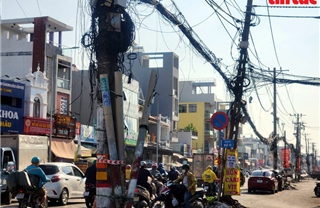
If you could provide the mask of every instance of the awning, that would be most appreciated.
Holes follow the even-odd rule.
[[[174,153],[173,152],[173,156],[175,156],[179,158],[180,159],[184,158],[184,156],[180,154]]]
[[[55,156],[60,158],[71,159],[73,160],[75,156],[76,148],[76,146],[73,141],[74,140],[66,139],[52,138],[51,147],[51,149]]]
[[[82,144],[81,147],[81,157],[91,157],[92,155],[92,150],[83,146]]]
[[[164,165],[169,166],[174,165],[176,167],[182,167],[183,164],[180,163],[176,161],[177,162],[168,163]]]

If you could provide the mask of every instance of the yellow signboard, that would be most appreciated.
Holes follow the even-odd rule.
[[[226,168],[224,171],[224,195],[240,195],[240,169],[236,168]]]
[[[227,149],[226,152],[226,159],[227,159],[226,163],[226,167],[224,170],[224,195],[240,195],[240,170],[237,166],[238,157],[238,153],[236,149]]]

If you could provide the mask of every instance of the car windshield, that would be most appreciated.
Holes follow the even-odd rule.
[[[270,172],[268,171],[253,171],[251,175],[253,177],[265,177],[263,176],[268,177],[270,176]]]
[[[55,174],[59,172],[59,168],[57,166],[53,165],[40,165],[40,167],[44,172],[46,175],[51,175]]]

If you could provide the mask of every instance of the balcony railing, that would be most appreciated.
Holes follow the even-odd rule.
[[[205,115],[206,120],[207,119],[211,119],[211,118],[213,114],[211,113],[206,112]]]
[[[206,130],[205,129],[204,134],[207,135],[213,136],[214,135],[214,131],[212,130]]]
[[[57,78],[57,87],[60,88],[70,90],[70,80],[63,79],[61,78]]]

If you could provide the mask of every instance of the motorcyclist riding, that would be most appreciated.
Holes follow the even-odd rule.
[[[188,164],[184,164],[182,167],[182,174],[177,179],[172,182],[177,183],[178,183],[181,181],[182,181],[187,190],[185,192],[184,198],[185,206],[183,207],[188,208],[190,207],[190,203],[189,201],[192,195],[194,195],[196,191],[196,179],[193,173],[189,171],[190,168]]]
[[[157,194],[159,194],[162,188],[163,184],[162,182],[166,180],[162,177],[161,173],[157,170],[158,165],[157,167],[157,163],[153,163],[152,165],[152,169],[150,171],[151,175],[156,179],[158,179],[154,181],[154,182],[157,188]]]
[[[39,166],[40,162],[40,158],[36,156],[31,159],[31,165],[30,165],[24,169],[29,175],[33,175],[38,177],[39,179],[39,183],[37,187],[36,193],[39,197],[41,202],[41,206],[43,207],[45,206],[46,198],[46,191],[44,187],[43,186],[45,183],[50,181],[49,177],[48,179],[47,177],[43,171]]]
[[[171,165],[170,167],[170,171],[168,172],[168,176],[169,180],[174,181],[172,180],[176,180],[180,175],[180,172],[178,171],[174,165]]]
[[[204,172],[203,171],[202,177],[203,181],[209,183],[209,184],[211,187],[213,191],[214,196],[216,192],[216,185],[213,183],[218,180],[218,179],[215,173],[213,172],[211,164],[210,166],[209,164]]]
[[[88,167],[85,173],[85,175],[86,179],[85,184],[94,184],[95,186],[96,182],[96,160],[93,160],[92,165]]]
[[[163,167],[162,163],[159,163],[158,168],[158,170],[164,178],[165,177],[167,176],[167,173]]]
[[[151,197],[152,195],[152,188],[148,182],[148,177],[151,177],[153,181],[154,179],[154,178],[151,174],[146,168],[145,170],[146,165],[147,165],[145,161],[141,161],[140,163],[140,167],[137,181],[137,185],[139,185],[147,189],[147,191],[148,189]]]

